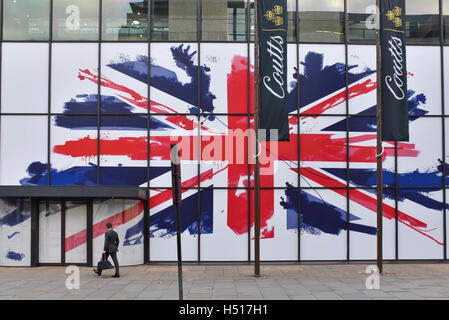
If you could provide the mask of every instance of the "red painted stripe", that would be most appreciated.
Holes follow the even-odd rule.
[[[304,134],[300,136],[301,150],[301,161],[308,161],[346,162],[346,139],[334,138],[332,134]],[[115,140],[100,139],[100,145],[101,155],[116,156],[124,155],[133,160],[147,160],[147,137],[123,137]],[[155,137],[151,138],[150,146],[151,154],[151,159],[170,160],[170,144],[179,142],[181,151],[181,160],[197,160],[198,138],[194,136],[180,137],[176,140],[171,137]],[[215,149],[218,152],[202,152],[202,161],[222,161],[237,160],[235,152],[243,149],[233,147],[230,152],[227,146],[235,146],[237,139],[231,135],[227,136],[201,136],[202,151]],[[73,157],[93,157],[97,155],[97,139],[87,137],[73,141],[68,141],[63,145],[58,145],[53,148],[53,152]],[[349,145],[350,162],[376,163],[376,146],[357,146]],[[291,134],[289,142],[278,142],[278,154],[282,155],[284,160],[297,161],[297,135]],[[416,157],[419,153],[418,151],[402,147],[398,149],[399,155],[405,157]],[[384,157],[394,156],[394,147],[386,147]],[[273,160],[277,160],[275,155],[266,154]],[[262,148],[267,149],[267,143],[262,143]],[[246,160],[247,150],[242,157]],[[247,147],[247,140],[243,145]]]
[[[144,205],[141,200],[139,203],[119,213],[97,223],[93,227],[93,239],[97,238],[105,233],[105,223],[110,222],[116,227],[125,224],[139,215],[144,210]],[[67,252],[86,243],[87,235],[87,230],[83,230],[66,238],[65,243],[65,251]],[[172,190],[170,189],[162,192],[157,195],[150,198],[150,208],[153,208],[172,198]],[[225,169],[224,167],[223,169],[214,173],[212,168],[200,175],[200,181],[205,181],[210,179],[215,175]],[[198,177],[194,177],[182,183],[182,188],[186,188],[195,187],[198,182]],[[188,189],[183,189],[182,192],[188,191]]]
[[[301,174],[311,180],[329,188],[346,187],[346,185],[312,168],[301,168]],[[427,224],[408,215],[398,209],[398,221],[406,226],[431,239],[442,246],[443,243],[432,237],[418,228],[427,228]],[[377,200],[368,195],[365,194],[358,190],[352,189],[350,191],[350,199],[355,202],[374,212],[377,212]],[[395,208],[383,203],[383,217],[384,217],[390,220],[395,219],[396,215]],[[346,189],[333,189],[334,192],[346,197]],[[297,169],[291,169],[293,170],[297,172]]]
[[[305,114],[322,114],[328,110],[333,108],[345,102],[346,100],[346,90],[343,90],[322,102],[311,108],[303,112]],[[368,80],[350,87],[348,94],[349,99],[352,99],[358,96],[366,94],[377,89],[377,84],[369,79]],[[304,116],[300,118],[303,119],[309,116]],[[317,118],[314,115],[313,118]]]
[[[308,178],[313,181],[323,186],[331,188],[345,188],[346,184],[336,180],[325,174],[321,173],[321,172],[309,167],[305,168],[301,168],[300,172],[303,176]],[[350,192],[351,200],[352,200],[372,211],[377,212],[377,200],[357,190],[351,189]],[[400,211],[399,210],[398,215],[399,219],[409,222],[411,226],[420,227],[424,227],[428,226],[424,223]],[[394,208],[386,204],[384,204],[383,216],[389,219],[394,219],[396,214]],[[346,189],[335,189],[332,191],[346,197]],[[293,170],[297,172],[297,168]]]
[[[143,211],[144,205],[141,200],[139,203],[121,212],[116,214],[93,225],[93,240],[107,231],[105,225],[107,222],[111,222],[114,228],[128,222],[136,217]],[[65,251],[67,252],[74,249],[82,244],[86,243],[87,237],[87,230],[83,230],[66,238],[65,241]]]
[[[154,196],[153,195],[150,199],[150,209],[151,209],[163,203],[172,199],[172,189],[168,189],[168,190],[163,191]],[[181,187],[184,188],[190,188],[194,187],[198,185],[198,177],[196,176],[192,178],[183,182],[182,183]],[[214,174],[213,169],[209,169],[211,170],[206,171],[200,175],[200,182],[203,182],[210,179],[216,174],[218,173],[218,172]],[[183,193],[190,190],[187,189],[182,189],[182,193]]]

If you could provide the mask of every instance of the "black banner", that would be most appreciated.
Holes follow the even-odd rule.
[[[260,101],[260,129],[267,129],[266,141],[289,141],[288,104],[287,79],[287,26],[288,22],[287,5],[287,0],[258,0],[259,57]],[[270,129],[278,129],[278,137],[270,136]]]
[[[408,97],[407,84],[406,55],[405,22],[405,0],[381,0],[381,40],[382,64],[381,68],[382,82],[382,141],[409,141]]]

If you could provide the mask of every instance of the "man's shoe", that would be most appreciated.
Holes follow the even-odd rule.
[[[121,276],[118,274],[113,275],[114,278],[119,278]]]
[[[93,270],[97,275],[101,276],[101,274],[97,269],[93,269]]]

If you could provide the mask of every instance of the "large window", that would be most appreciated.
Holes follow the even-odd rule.
[[[99,18],[99,4],[98,0],[53,0],[53,40],[76,40],[80,41],[85,40],[98,40]]]
[[[126,40],[143,41],[147,40],[148,12],[148,1],[146,0],[135,1],[123,0],[109,0],[107,1],[103,1],[103,9],[102,13],[103,21],[102,39],[109,41]]]
[[[3,10],[2,17],[4,41],[49,41],[51,32],[53,41],[96,41],[100,38],[104,41],[148,41],[149,37],[153,41],[197,41],[199,36],[201,41],[254,41],[254,0],[103,0],[100,7],[100,0],[3,0]],[[288,42],[296,42],[297,32],[300,42],[321,43],[340,43],[345,41],[345,21],[348,27],[348,38],[350,42],[374,42],[376,38],[376,0],[346,0],[347,14],[345,16],[345,0],[287,0],[288,22]],[[408,44],[440,44],[440,15],[439,0],[406,0],[406,25],[407,40]],[[446,35],[448,4],[448,0],[442,0],[444,31]],[[99,35],[101,19],[101,38]]]
[[[152,0],[152,40],[161,41],[193,41],[197,40],[197,4],[196,0]]]
[[[287,35],[288,42],[296,42],[296,15],[297,17],[296,10],[296,0],[287,0],[288,20],[289,18],[288,25],[288,31],[287,29],[288,37]],[[250,25],[251,41],[254,41],[254,29],[255,31],[254,22],[254,0],[250,0]]]
[[[443,0],[442,3],[442,10],[444,29],[444,40],[445,44],[449,44],[449,0]]]
[[[3,3],[4,12],[3,27],[3,40],[49,40],[49,28],[50,0],[4,0]]]
[[[209,1],[205,1],[202,5],[202,40],[211,41],[246,41],[246,25],[245,21],[246,13],[244,0],[211,0]]]
[[[406,26],[407,44],[439,44],[440,40],[439,5],[439,0],[428,0],[424,1],[420,0],[406,0]]]
[[[299,26],[300,42],[344,42],[344,0],[299,0]]]
[[[377,34],[376,31],[376,17],[377,11],[376,0],[348,0],[348,14],[349,40],[356,42],[362,42],[366,41],[375,42]]]

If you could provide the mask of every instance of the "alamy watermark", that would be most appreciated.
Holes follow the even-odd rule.
[[[65,284],[67,289],[68,290],[79,290],[80,288],[80,272],[79,267],[73,265],[66,267],[65,273],[69,275],[67,276]]]
[[[371,265],[366,268],[365,272],[366,274],[370,274],[367,278],[365,282],[366,289],[371,290],[379,290],[380,288],[380,279],[379,268],[375,265]]]
[[[271,129],[269,137],[271,141],[265,141],[267,136],[267,130],[262,129],[258,130],[259,143],[255,146],[255,130],[251,129],[246,130],[229,128],[226,133],[209,135],[205,134],[201,136],[199,141],[197,136],[180,136],[173,133],[170,138],[170,143],[178,145],[180,160],[185,163],[191,161],[195,162],[199,156],[202,162],[206,162],[214,163],[225,162],[228,164],[255,164],[258,157],[260,165],[260,175],[272,175],[277,172],[278,166],[279,152],[278,129]],[[201,143],[201,148],[198,147]]]
[[[65,24],[67,30],[74,31],[78,31],[80,28],[80,9],[78,6],[74,5],[70,5],[66,7],[65,13],[69,15],[66,19]]]
[[[365,12],[366,14],[370,14],[365,21],[365,25],[368,30],[377,30],[379,25],[379,10],[377,6],[375,5],[371,5],[366,7]]]

